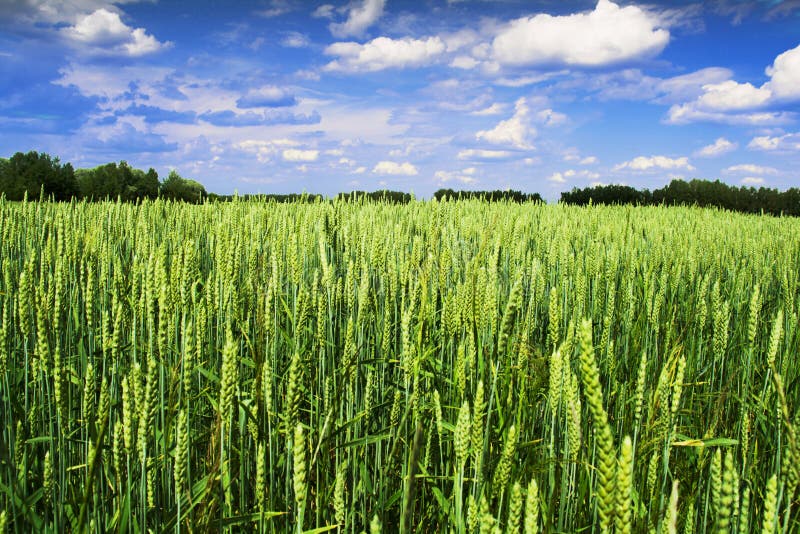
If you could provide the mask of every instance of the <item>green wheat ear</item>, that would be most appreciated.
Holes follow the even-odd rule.
[[[307,488],[306,455],[304,433],[302,425],[298,423],[294,430],[292,454],[293,468],[293,475],[292,482],[294,493],[295,503],[297,507],[297,526],[298,532],[302,532],[303,517],[307,496]]]
[[[616,509],[615,505],[616,493],[616,456],[614,449],[613,437],[608,422],[608,417],[603,404],[603,394],[599,379],[599,373],[595,359],[594,348],[592,344],[592,326],[590,320],[583,320],[580,327],[579,336],[581,376],[584,387],[584,394],[594,421],[595,435],[598,449],[597,464],[598,480],[596,489],[598,513],[601,529],[610,530],[615,518]]]
[[[380,520],[377,514],[373,516],[373,518],[370,523],[370,534],[381,534],[382,530],[382,525]]]
[[[779,516],[778,503],[778,482],[777,475],[773,475],[769,480],[766,487],[764,500],[762,518],[762,534],[774,534],[778,525]]]
[[[515,481],[512,487],[509,505],[509,512],[506,532],[518,534],[520,529],[520,522],[522,517],[523,499],[523,492],[522,487],[518,481]]]
[[[538,534],[539,530],[539,515],[540,509],[538,485],[535,479],[532,479],[527,488],[525,506],[524,531],[525,534]]]
[[[627,436],[623,439],[617,469],[617,501],[615,521],[615,526],[617,534],[629,534],[632,530],[632,508],[633,472],[633,447],[631,438]]]

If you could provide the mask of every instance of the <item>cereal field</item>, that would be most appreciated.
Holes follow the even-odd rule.
[[[211,532],[659,532],[797,532],[800,473],[798,354],[798,278],[800,271],[800,221],[687,208],[572,207],[479,202],[412,202],[405,205],[344,201],[283,204],[243,201],[195,206],[158,201],[141,203],[0,203],[0,532]]]

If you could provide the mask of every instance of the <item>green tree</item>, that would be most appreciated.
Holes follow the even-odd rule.
[[[161,195],[168,199],[179,200],[196,203],[201,202],[207,195],[205,188],[199,182],[181,177],[175,170],[172,170],[166,179],[161,185]]]
[[[8,200],[22,200],[26,194],[30,198],[38,198],[42,190],[47,197],[51,197],[57,200],[68,200],[78,194],[78,187],[73,168],[69,163],[61,164],[59,158],[54,158],[47,154],[31,151],[27,153],[17,152],[0,166],[0,192],[4,192]]]
[[[134,201],[144,198],[157,198],[159,190],[158,174],[151,167],[146,173],[142,170],[133,168],[125,161],[121,161],[119,164],[111,163],[99,166],[92,169],[82,169],[77,172],[78,181],[82,197],[97,200],[119,198],[124,201]]]

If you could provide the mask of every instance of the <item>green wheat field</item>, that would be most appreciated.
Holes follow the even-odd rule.
[[[800,467],[798,288],[800,269],[800,220],[688,208],[584,207],[510,203],[413,201],[407,205],[345,200],[282,204],[246,200],[195,206],[159,200],[140,204],[0,202],[0,532],[472,532],[699,533],[797,532]]]

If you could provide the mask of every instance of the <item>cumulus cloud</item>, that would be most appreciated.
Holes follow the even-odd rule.
[[[394,39],[386,37],[379,37],[363,44],[352,42],[339,42],[329,45],[325,50],[326,55],[338,57],[323,68],[328,71],[357,72],[373,72],[391,68],[401,68],[422,66],[432,63],[445,51],[445,45],[439,37],[431,37],[424,39],[416,39],[410,38]]]
[[[750,176],[742,179],[740,182],[745,185],[760,185],[764,183],[765,182],[764,178],[760,177],[754,177]]]
[[[509,145],[521,149],[532,149],[531,139],[536,136],[536,131],[534,127],[530,125],[530,110],[526,100],[524,97],[517,100],[514,115],[509,119],[499,122],[493,129],[480,131],[476,135],[476,139],[486,141],[492,144],[505,145]]]
[[[689,100],[701,96],[704,92],[704,87],[722,83],[730,79],[733,74],[730,69],[719,67],[707,67],[696,71],[660,80],[656,83],[656,100],[661,103],[675,103]]]
[[[418,175],[418,169],[412,164],[408,162],[399,163],[391,161],[379,161],[372,170],[373,173],[383,175],[391,175],[414,176]]]
[[[459,55],[452,60],[450,64],[451,67],[465,70],[469,70],[474,68],[479,65],[479,62],[470,56],[466,55]]]
[[[770,175],[774,175],[779,173],[778,169],[772,167],[755,165],[756,164],[738,164],[727,168],[722,172],[729,173],[758,174],[762,175],[766,174]]]
[[[386,0],[364,0],[360,3],[349,6],[347,19],[341,23],[334,23],[330,24],[329,28],[332,34],[337,37],[359,36],[363,35],[365,31],[381,17],[384,11]],[[318,10],[324,6],[320,6]]]
[[[771,98],[771,91],[762,87],[758,89],[749,83],[739,83],[733,80],[729,80],[716,84],[708,84],[703,86],[704,94],[697,99],[696,104],[697,108],[713,111],[730,111],[756,108],[765,104]]]
[[[673,158],[657,155],[649,157],[639,156],[629,161],[619,164],[614,167],[614,171],[622,170],[645,171],[653,169],[663,169],[667,170],[680,169],[691,171],[696,169],[689,163],[688,157]]]
[[[319,156],[319,150],[305,150],[290,148],[282,151],[282,157],[284,161],[293,162],[309,162],[316,161]]]
[[[143,28],[133,28],[124,23],[118,13],[102,8],[83,16],[73,25],[61,29],[62,33],[73,45],[85,48],[88,52],[98,55],[118,55],[135,57],[153,53],[170,46],[171,42],[160,42]]]
[[[592,165],[598,163],[598,158],[594,156],[587,156],[580,160],[579,164],[584,165]]]
[[[778,103],[800,99],[800,46],[777,55],[772,65],[764,69],[770,79],[759,87],[749,83],[741,83],[731,79],[702,86],[703,93],[693,100],[673,105],[668,112],[667,123],[682,124],[701,121],[720,122],[732,124],[759,125],[768,125],[783,124],[792,120],[793,114],[788,112],[762,111],[765,107]]]
[[[241,109],[263,107],[277,107],[294,106],[297,102],[295,97],[284,89],[276,86],[264,86],[260,88],[248,91],[247,94],[237,100],[237,106]]]
[[[668,44],[670,37],[669,31],[662,27],[657,17],[634,5],[622,7],[608,0],[599,0],[594,10],[563,16],[554,16],[543,14],[516,19],[498,33],[491,44],[494,58],[503,65],[524,66],[543,64],[557,64],[573,66],[602,66],[656,55]]]
[[[790,133],[779,136],[758,136],[753,138],[748,145],[748,149],[752,149],[766,151],[796,151],[800,150],[800,132],[796,133]]]
[[[772,79],[766,85],[776,98],[781,99],[795,99],[800,98],[800,45],[792,49],[784,52],[777,56],[772,65],[766,69],[766,74]]]
[[[703,157],[715,157],[735,150],[738,146],[738,144],[730,141],[723,137],[720,137],[713,143],[704,147],[695,153],[696,156]]]

